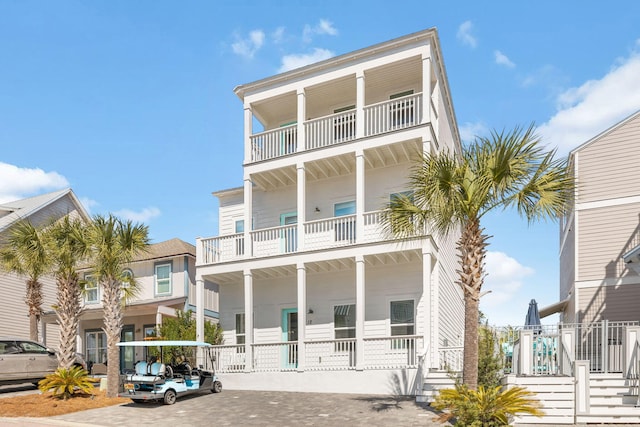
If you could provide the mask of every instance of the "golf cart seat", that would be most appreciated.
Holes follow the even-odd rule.
[[[143,361],[139,361],[135,366],[135,374],[137,375],[141,375],[143,376],[148,374],[148,370],[149,368],[147,362]]]

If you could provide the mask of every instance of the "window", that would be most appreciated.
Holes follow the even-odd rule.
[[[404,300],[402,301],[391,301],[390,306],[390,314],[391,336],[408,335],[414,335],[415,331],[414,300]]]
[[[235,233],[239,234],[240,233],[244,233],[244,220],[236,220],[235,223]]]
[[[335,241],[347,241],[354,244],[356,236],[355,234],[356,230],[355,218],[351,217],[352,218],[345,218],[337,221],[335,225]],[[355,201],[349,201],[347,202],[338,203],[334,205],[334,216],[337,217],[354,215],[356,211],[356,206]]]
[[[85,340],[86,344],[86,361],[94,363],[106,363],[107,359],[107,355],[106,334],[101,331],[87,331]]]
[[[155,291],[156,295],[171,294],[172,290],[171,283],[171,278],[172,268],[171,264],[160,264],[155,266]]]
[[[90,275],[85,276],[84,295],[85,303],[90,304],[99,303],[99,291],[97,282],[94,276]]]
[[[237,313],[235,316],[235,324],[236,340],[236,344],[245,344],[246,340],[245,325],[245,313]]]
[[[145,325],[144,328],[144,334],[143,338],[146,340],[155,339],[153,338],[157,337],[157,333],[156,326],[154,325]]]
[[[392,205],[400,201],[404,198],[408,198],[410,202],[414,202],[413,191],[402,191],[404,192],[392,193],[390,195],[390,202]]]
[[[334,327],[335,339],[350,338],[355,338],[355,304],[349,304],[345,305],[338,305],[334,306]]]
[[[236,237],[235,245],[236,255],[236,256],[240,256],[244,255],[244,235],[240,237]],[[235,223],[235,232],[236,234],[240,234],[244,233],[244,220],[236,220]]]
[[[22,341],[18,343],[19,347],[21,347],[24,353],[34,353],[43,354],[47,353],[47,349],[44,347],[38,344],[32,342],[28,342]]]
[[[122,288],[125,289],[130,288],[133,281],[133,273],[131,269],[124,269],[122,273]]]
[[[414,97],[406,99],[401,99],[395,102],[391,103],[390,108],[392,129],[395,128],[402,128],[414,124]],[[405,97],[414,94],[413,89],[399,93],[390,96],[391,101],[392,100]]]

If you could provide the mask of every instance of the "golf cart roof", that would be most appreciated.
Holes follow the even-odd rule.
[[[149,340],[147,341],[133,341],[123,342],[117,343],[117,346],[126,347],[162,347],[173,346],[188,347],[186,346],[195,347],[211,347],[212,345],[208,343],[204,342],[197,341],[179,340]]]

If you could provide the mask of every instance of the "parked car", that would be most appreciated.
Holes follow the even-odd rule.
[[[30,382],[35,384],[46,376],[54,372],[58,366],[58,362],[55,350],[48,348],[41,344],[31,340],[16,338],[6,338],[0,337],[0,385],[15,384]],[[81,366],[86,371],[87,367],[85,360],[79,352],[76,356],[75,366]]]
[[[168,347],[175,347],[210,348],[211,344],[194,341],[133,341],[117,343],[121,347],[157,347],[160,352],[160,358],[149,362],[139,361],[135,366],[135,370],[122,376],[121,391],[118,397],[128,397],[134,402],[151,401],[160,401],[168,405],[175,403],[177,397],[189,394],[207,392],[218,393],[222,391],[222,384],[213,370],[208,370],[201,367],[193,369],[185,359],[179,364],[164,364],[163,350]]]

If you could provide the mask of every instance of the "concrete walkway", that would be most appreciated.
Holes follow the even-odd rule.
[[[394,425],[432,427],[444,425],[432,420],[437,416],[430,406],[416,403],[414,398],[367,395],[246,391],[225,390],[218,394],[207,393],[179,398],[176,404],[169,406],[152,403],[135,404],[131,403],[47,418],[0,418],[0,426],[18,426],[32,427],[55,426],[128,426],[132,425],[179,426],[183,427],[208,425],[225,426],[383,426]]]

